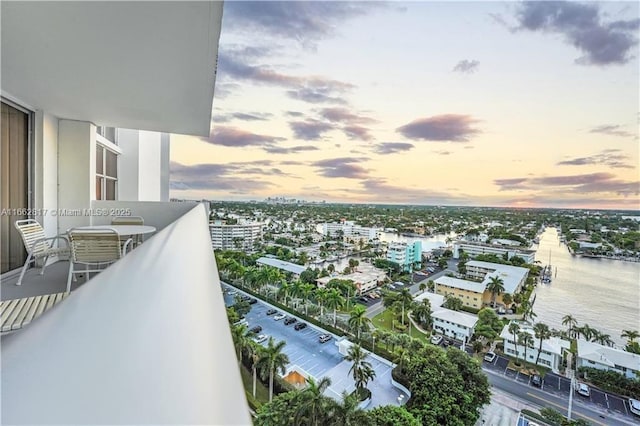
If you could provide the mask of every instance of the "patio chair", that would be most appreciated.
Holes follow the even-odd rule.
[[[72,278],[74,274],[85,273],[88,281],[90,272],[100,272],[107,266],[122,258],[131,242],[131,237],[122,246],[118,234],[114,229],[105,228],[92,230],[80,229],[72,229],[68,232],[71,249],[71,254],[69,262],[69,273],[67,283],[67,292],[69,292]],[[75,264],[85,265],[85,269],[76,269]]]
[[[112,219],[111,224],[114,225],[144,225],[144,221],[143,217],[139,216],[117,216]],[[136,235],[132,237],[132,248],[136,247],[143,243],[144,239],[144,236],[140,234],[141,235]]]
[[[0,321],[0,330],[1,334],[6,334],[25,327],[38,317],[66,298],[69,292],[62,293],[48,294],[37,296],[18,299],[6,300],[0,302],[0,310],[1,314]]]
[[[14,225],[22,237],[23,242],[28,255],[16,285],[21,285],[23,278],[30,263],[44,258],[40,274],[43,275],[50,256],[65,255],[69,255],[69,242],[64,236],[60,235],[52,237],[46,237],[43,229],[39,222],[33,219],[17,220]],[[53,247],[55,240],[60,240],[65,242],[65,247]]]

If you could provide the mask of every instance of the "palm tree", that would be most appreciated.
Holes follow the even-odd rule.
[[[425,281],[421,281],[419,285],[419,289],[423,294],[427,287],[427,283]]]
[[[477,354],[481,352],[484,346],[482,342],[479,340],[475,340],[472,345],[473,350],[475,354]]]
[[[259,345],[251,340],[249,340],[249,344],[246,349],[250,360],[251,360],[252,371],[253,377],[253,385],[252,392],[254,399],[256,396],[257,371],[257,364],[260,357],[260,351],[262,350],[262,346]]]
[[[315,286],[311,284],[305,283],[303,285],[302,283],[300,290],[300,294],[303,299],[304,306],[305,310],[305,315],[309,314],[308,313],[307,307],[308,308],[309,297],[313,292],[315,288]]]
[[[335,271],[335,266],[333,264],[329,264],[327,267],[327,271],[331,274]]]
[[[395,361],[397,362],[399,369],[402,374],[403,370],[403,367],[404,363],[409,361],[410,360],[410,356],[411,354],[409,350],[404,347],[399,347],[396,353],[397,356]]]
[[[517,344],[518,346],[517,334],[519,333],[520,329],[519,325],[515,322],[511,322],[508,327],[508,331],[513,335],[514,344],[515,348],[516,356],[517,359],[518,354],[518,350]]]
[[[335,409],[336,412],[333,421],[329,424],[337,426],[350,426],[362,424],[361,419],[365,411],[359,409],[359,398],[353,393],[350,394],[343,390],[342,397],[342,403],[337,405]]]
[[[541,353],[543,341],[551,337],[551,334],[549,326],[543,323],[536,323],[533,328],[534,330],[535,336],[539,341],[538,353],[535,362],[537,366]]]
[[[513,303],[513,299],[510,293],[504,293],[502,296],[502,300],[505,305],[507,308]]]
[[[287,281],[283,282],[278,290],[277,295],[278,298],[283,298],[284,300],[284,305],[287,305],[287,299],[291,291],[291,286]]]
[[[263,379],[267,376],[269,377],[269,401],[271,402],[273,398],[273,384],[274,374],[279,371],[284,374],[286,370],[286,366],[289,362],[288,356],[281,351],[287,343],[282,340],[275,344],[274,338],[270,336],[267,346],[260,351],[260,358],[257,364]]]
[[[602,345],[608,346],[612,346],[614,343],[609,334],[603,333],[598,330],[594,330],[593,337],[593,341],[594,341]]]
[[[333,309],[334,315],[333,324],[335,328],[337,317],[337,309],[341,308],[344,304],[345,300],[338,289],[333,288],[328,291],[326,299],[326,304],[328,309]]]
[[[581,332],[581,333],[586,340],[591,341],[592,341],[597,331],[596,329],[591,327],[587,324],[584,325],[584,326],[580,328]]]
[[[526,366],[527,360],[527,350],[529,346],[533,344],[533,337],[529,333],[525,331],[521,331],[518,335],[518,343],[519,343],[524,346],[524,360]]]
[[[572,315],[568,314],[562,318],[562,325],[567,326],[568,326],[568,335],[570,338],[574,337],[572,332],[575,327],[577,327],[578,323],[576,319],[572,316]]]
[[[404,318],[405,306],[407,306],[408,307],[413,300],[413,298],[411,294],[409,289],[405,288],[403,288],[397,295],[398,299],[396,299],[402,303],[402,318],[401,316],[402,325],[404,325]]]
[[[352,345],[349,349],[347,354],[344,359],[353,363],[348,374],[352,374],[355,382],[356,389],[360,391],[365,388],[367,384],[370,380],[374,379],[376,374],[371,365],[366,359],[368,355],[359,345]]]
[[[360,331],[368,331],[371,323],[371,319],[366,316],[366,308],[361,305],[356,305],[350,313],[350,317],[348,321],[348,324],[352,331],[355,331],[357,334],[357,340],[360,341]]]
[[[325,419],[324,413],[327,407],[328,400],[323,394],[327,388],[331,385],[331,379],[328,377],[323,377],[317,382],[311,377],[307,379],[308,387],[301,392],[301,397],[298,403],[295,416],[295,424],[317,425]]]
[[[238,358],[238,364],[240,365],[242,358],[242,352],[247,346],[250,339],[248,332],[248,327],[243,324],[240,324],[231,326],[232,338],[233,340],[237,358]]]
[[[328,289],[324,288],[319,288],[315,290],[314,294],[316,302],[320,305],[320,317],[324,316],[323,315],[323,311],[325,302],[326,302],[328,293]]]
[[[423,299],[421,303],[417,304],[413,309],[413,316],[423,327],[428,328],[431,324],[431,318],[432,312],[431,305],[429,299]]]
[[[505,290],[504,285],[504,281],[498,276],[492,276],[489,283],[487,285],[485,289],[491,292],[492,298],[492,306],[495,307],[496,296],[502,294]]]
[[[632,344],[636,339],[640,337],[640,333],[634,330],[623,330],[621,334],[621,338],[625,338],[628,340],[627,344]]]

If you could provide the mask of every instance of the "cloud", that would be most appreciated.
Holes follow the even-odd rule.
[[[310,49],[315,49],[317,41],[334,35],[336,28],[340,28],[346,21],[355,17],[364,15],[382,4],[377,3],[300,1],[230,1],[225,3],[224,12],[224,24],[232,30],[253,34],[260,33],[295,41]]]
[[[414,148],[414,145],[410,143],[400,142],[384,142],[374,146],[373,150],[375,153],[383,155],[396,153],[401,152],[408,151]]]
[[[271,176],[284,174],[277,168],[261,168],[255,166],[265,165],[265,162],[230,163],[220,164],[204,164],[186,165],[171,161],[170,166],[170,185],[172,190],[176,191],[206,190],[213,191],[220,190],[240,194],[245,194],[268,189],[274,187],[274,184],[264,179],[264,175]]]
[[[624,20],[605,22],[598,4],[585,4],[562,1],[527,1],[520,4],[516,13],[517,25],[516,30],[542,31],[546,33],[562,35],[566,42],[582,52],[584,56],[577,58],[576,63],[587,65],[601,65],[624,64],[633,58],[634,48],[638,43],[637,32],[640,27],[640,19]]]
[[[312,119],[308,119],[305,121],[300,121],[288,122],[296,138],[304,140],[315,140],[320,139],[323,133],[333,130],[334,126],[331,124]]]
[[[277,147],[273,146],[264,148],[268,153],[277,154],[293,154],[302,152],[313,151],[319,150],[319,148],[315,146],[307,145],[303,145],[299,146],[295,146],[286,148],[287,147]]]
[[[273,114],[269,113],[259,112],[244,113],[240,112],[236,112],[228,114],[217,114],[212,117],[212,122],[216,123],[220,123],[227,122],[234,120],[249,121],[266,121],[272,118]]]
[[[619,125],[602,125],[593,128],[589,130],[589,133],[596,133],[620,137],[628,137],[637,138],[637,136],[627,131],[620,129],[623,127]]]
[[[220,126],[216,126],[211,135],[207,138],[200,138],[204,141],[215,145],[220,145],[230,147],[259,146],[268,146],[280,141],[287,140],[284,138],[257,134],[231,127]]]
[[[338,178],[361,179],[368,177],[368,170],[355,163],[367,160],[367,158],[357,157],[343,157],[341,158],[326,159],[314,162],[312,165],[320,169],[319,172],[322,176],[332,178]]]
[[[438,205],[442,204],[449,205],[460,205],[468,203],[470,199],[455,194],[444,192],[434,191],[423,188],[414,188],[403,186],[396,186],[388,183],[386,179],[380,178],[371,178],[361,181],[361,189],[349,189],[350,194],[359,193],[376,202],[391,203],[404,203],[421,204]]]
[[[585,157],[578,157],[565,160],[558,162],[557,165],[572,165],[576,166],[585,165],[604,165],[613,168],[635,168],[624,161],[629,159],[629,156],[625,154],[621,154],[622,151],[618,149],[606,149],[597,154]]]
[[[350,125],[348,126],[344,126],[342,130],[350,139],[355,140],[360,140],[369,141],[373,139],[373,136],[369,134],[369,129],[361,126],[355,125]]]
[[[420,118],[400,127],[396,130],[409,139],[444,142],[468,142],[472,136],[481,132],[472,126],[479,121],[468,115],[445,114],[431,117]]]
[[[240,50],[220,52],[218,59],[218,76],[222,79],[248,81],[258,84],[272,85],[285,88],[289,97],[311,103],[329,103],[346,104],[343,96],[356,86],[352,84],[319,76],[299,76],[281,73],[262,65],[251,65],[246,62],[253,58],[243,57]]]
[[[542,190],[547,191],[560,190],[565,192],[570,191],[573,193],[613,193],[624,196],[636,195],[640,193],[640,181],[624,181],[616,178],[613,174],[605,172],[598,172],[587,174],[569,175],[500,179],[494,180],[494,184],[500,187],[500,191],[519,190]]]
[[[467,74],[471,74],[477,71],[480,63],[478,60],[469,60],[465,59],[460,61],[454,66],[453,71],[455,72],[459,72]]]
[[[451,151],[443,150],[432,151],[439,155],[445,156],[453,154],[452,153]]]

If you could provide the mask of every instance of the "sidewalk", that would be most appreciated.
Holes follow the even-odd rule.
[[[514,398],[504,392],[492,387],[491,389],[492,395],[490,404],[483,408],[479,419],[475,426],[512,426],[516,424],[519,414],[522,409],[527,409],[537,412],[538,408]]]

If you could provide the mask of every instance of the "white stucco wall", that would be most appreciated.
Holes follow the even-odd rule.
[[[161,137],[161,149],[160,172],[160,201],[169,201],[169,197],[170,167],[170,134],[163,133]]]
[[[137,130],[123,129],[118,129],[118,146],[122,149],[122,153],[118,159],[118,199],[124,201],[134,201],[138,200],[139,175],[138,173],[139,155],[138,136],[139,132]]]
[[[51,212],[57,210],[58,202],[58,118],[42,111],[37,111],[34,118],[34,181],[33,185],[34,197],[34,207],[44,213],[36,218],[44,227],[46,236],[55,236],[58,231],[58,220],[56,215]]]
[[[160,183],[161,179],[161,152],[162,148],[161,139],[161,134],[156,132],[140,131],[139,136],[138,183],[138,200],[143,201],[160,201],[161,197],[160,191],[161,187]]]
[[[60,119],[58,128],[58,232],[62,233],[75,226],[87,225],[91,223],[91,217],[84,214],[64,214],[79,209],[89,209],[91,205],[91,200],[95,199],[95,157],[96,153],[95,142],[96,129],[94,124],[86,122]]]

